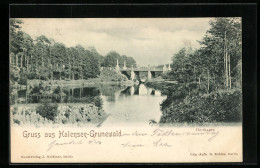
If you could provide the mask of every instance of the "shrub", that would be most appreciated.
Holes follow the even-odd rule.
[[[94,105],[100,108],[102,108],[103,104],[102,98],[98,96],[95,96],[93,99]]]
[[[226,92],[215,93],[205,96],[198,96],[189,98],[189,103],[186,103],[183,101],[172,103],[165,103],[168,102],[172,102],[170,97],[168,98],[161,104],[163,112],[160,122],[163,123],[185,122],[189,123],[218,122],[240,122],[242,117],[242,99],[241,91],[224,91]]]
[[[159,75],[163,78],[161,79],[168,79],[168,75],[169,74],[163,73]]]
[[[58,114],[58,104],[54,103],[53,104],[46,100],[43,100],[42,103],[39,104],[36,108],[36,113],[37,113],[43,117],[48,119],[54,121],[55,118]]]
[[[29,87],[31,88],[30,93],[30,94],[35,95],[41,94],[40,93],[40,87],[38,86],[31,86],[33,87]]]
[[[53,91],[53,94],[62,95],[64,94],[62,88],[60,86],[56,87]]]
[[[43,80],[48,80],[51,73],[51,69],[47,67],[43,66],[40,66],[36,69],[39,71],[36,72],[37,76],[38,77]]]
[[[16,119],[13,119],[13,122],[19,125],[21,124],[20,120]]]
[[[28,72],[26,76],[27,76],[27,79],[36,79],[37,78],[37,74],[34,72]]]
[[[64,115],[66,118],[69,118],[70,114],[69,110],[68,112],[67,110]]]
[[[20,69],[17,67],[12,67],[10,70],[10,77],[11,81],[13,81],[14,82],[19,80],[20,78],[20,73],[19,75]]]
[[[111,81],[128,80],[126,76],[122,74],[120,73],[122,72],[118,72],[112,69],[111,70],[109,69],[103,69],[100,74],[100,76],[105,77],[107,77],[111,79]]]
[[[22,85],[27,85],[27,78],[24,74],[22,77],[21,75],[19,82],[18,83]]]

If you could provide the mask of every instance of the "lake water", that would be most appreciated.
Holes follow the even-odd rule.
[[[63,98],[58,98],[58,103],[84,103],[84,101],[78,102],[78,100],[86,100],[83,98],[91,98],[97,96],[101,98],[103,102],[103,110],[111,115],[107,118],[102,125],[136,125],[142,124],[148,125],[150,119],[154,120],[158,122],[162,114],[160,110],[160,103],[167,97],[162,95],[161,96],[161,92],[154,89],[148,87],[143,84],[139,85],[128,86],[110,85],[102,85],[94,87],[83,87],[79,88],[65,87],[63,89],[66,94]],[[26,99],[26,90],[18,91],[18,99],[24,99],[23,103],[39,103],[40,99],[41,98],[33,96]]]

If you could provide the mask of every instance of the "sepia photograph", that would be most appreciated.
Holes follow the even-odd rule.
[[[9,18],[9,30],[10,46],[9,50],[10,72],[10,83],[9,87],[10,103],[11,150],[13,162],[96,162],[238,162],[242,162],[242,17],[202,17],[200,18]],[[96,154],[100,157],[88,156],[91,152]],[[109,152],[109,156],[104,156],[101,151]],[[22,149],[17,148],[23,144]]]

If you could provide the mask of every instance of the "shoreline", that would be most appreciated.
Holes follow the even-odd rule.
[[[109,85],[113,84],[122,85],[130,85],[138,83],[139,82],[134,82],[130,80],[126,81],[103,81],[102,79],[96,78],[92,78],[94,79],[90,79],[86,80],[87,79],[79,80],[54,80],[50,81],[42,80],[28,80],[28,84],[30,85],[33,84],[40,84],[38,83],[42,82],[49,85],[54,86],[66,85],[67,86],[74,85],[78,86],[79,85],[83,86],[86,85],[107,85],[105,84]]]
[[[130,80],[124,81],[107,81],[109,80],[103,81],[102,79],[98,78],[92,78],[94,79],[72,80],[48,80],[50,81],[34,79],[32,80],[28,80],[26,85],[15,84],[13,85],[15,89],[22,90],[26,89],[27,86],[33,86],[38,85],[42,82],[44,85],[52,87],[56,87],[60,86],[65,87],[76,87],[93,86],[112,85],[130,86],[135,85],[140,83],[137,81],[135,82]],[[164,82],[167,83],[172,83],[172,81],[168,81],[164,79],[154,79],[150,81],[143,82],[144,84],[149,83],[155,83],[159,84]]]
[[[24,90],[28,87],[26,86],[32,86],[39,85],[41,81],[44,85],[52,87],[56,87],[60,86],[65,87],[75,87],[94,86],[111,85],[129,86],[130,86],[134,85],[139,83],[140,82],[135,82],[130,80],[126,81],[108,81],[90,80],[69,80],[71,81],[63,80],[55,80],[51,81],[41,80],[33,79],[35,80],[28,80],[27,85],[15,84],[13,85],[12,89]]]

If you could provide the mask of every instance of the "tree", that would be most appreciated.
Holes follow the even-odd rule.
[[[121,63],[120,63],[123,67],[123,62],[126,61],[127,66],[134,65],[136,64],[134,58],[126,56],[122,57],[115,51],[108,53],[106,57],[101,56],[94,47],[91,47],[87,50],[83,47],[81,45],[77,45],[74,47],[67,48],[64,44],[56,42],[54,40],[42,35],[33,39],[32,39],[30,35],[20,30],[22,22],[22,20],[18,19],[10,19],[10,64],[15,65],[16,69],[9,72],[14,72],[13,77],[14,80],[18,80],[18,76],[23,76],[24,78],[35,79],[37,78],[47,80],[59,79],[59,80],[68,78],[69,79],[84,79],[93,78],[97,77],[100,73],[100,66],[111,66],[111,67],[116,65],[116,60],[119,59]],[[17,75],[17,70],[20,72]]]
[[[58,42],[54,43],[53,47],[52,48],[51,53],[53,57],[52,63],[53,61],[53,68],[55,73],[56,71],[59,75],[58,76],[60,81],[62,77],[62,73],[64,68],[64,63],[65,59],[64,58],[66,55],[66,48],[64,44],[60,43],[56,43]]]
[[[214,56],[218,58],[215,59],[219,62],[218,63],[222,62],[222,66],[218,66],[216,67],[223,69],[221,70],[219,69],[216,71],[221,72],[222,70],[222,75],[223,75],[225,79],[223,83],[225,84],[226,88],[231,88],[232,84],[232,75],[233,77],[237,74],[235,69],[238,63],[241,59],[242,58],[241,53],[242,38],[241,35],[241,20],[238,18],[217,18],[212,20],[211,19],[210,24],[211,28],[207,31],[207,35],[206,35],[201,43],[201,44],[205,46],[205,50],[215,50],[214,52]]]
[[[23,32],[22,34],[23,36],[20,48],[22,51],[24,58],[24,67],[25,65],[27,72],[29,69],[29,63],[31,56],[31,55],[33,48],[33,40],[29,34]]]
[[[96,48],[94,47],[89,47],[88,49],[95,57],[96,59],[97,57],[100,66],[104,67],[104,58],[105,60],[104,56],[103,56],[97,52]]]
[[[238,85],[241,78],[241,74],[239,70],[239,63],[241,63],[241,21],[236,18],[217,18],[210,21],[210,28],[206,34],[200,42],[201,46],[200,48],[193,52],[190,48],[185,48],[181,49],[178,53],[174,54],[172,61],[172,70],[167,77],[173,80],[176,80],[184,85],[184,87],[190,90],[192,84],[192,87],[198,85],[200,89],[205,90],[209,93],[213,90],[216,90],[223,87],[223,82],[225,88],[231,88],[234,82]]]
[[[21,19],[18,19],[10,18],[9,22],[10,36],[10,51],[14,53],[15,54],[17,54],[19,49],[20,49],[19,45],[19,41],[20,37],[18,35],[19,30],[20,32],[21,24],[23,23]]]
[[[85,60],[87,56],[88,57],[85,52],[85,48],[84,48],[80,45],[78,45],[75,47],[78,52],[78,56],[77,60],[78,58],[77,66],[79,74],[80,74],[78,78],[81,79],[83,79],[83,64],[84,58]],[[85,66],[89,66],[91,65],[87,65]]]
[[[126,66],[127,68],[131,68],[132,66],[134,67],[138,66],[136,64],[136,62],[133,57],[128,57],[130,56],[127,57],[126,55]]]
[[[104,60],[104,66],[107,67],[115,67],[117,63],[117,58],[119,61],[120,55],[115,51],[110,51],[106,56]]]
[[[44,66],[47,61],[47,60],[49,57],[49,46],[50,42],[48,38],[42,35],[42,36],[37,37],[36,40],[36,52],[37,52],[39,57],[41,61],[41,65]]]
[[[124,65],[124,61],[126,63],[126,67],[130,68],[133,67],[131,66],[136,67],[136,61],[133,59],[135,58],[129,57],[125,55],[120,56],[120,54],[114,51],[111,51],[105,56],[103,66],[106,67],[115,67],[117,63],[117,59],[119,63],[120,68],[121,67],[125,66]]]

